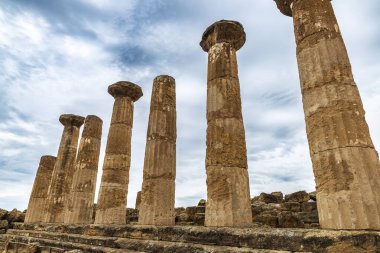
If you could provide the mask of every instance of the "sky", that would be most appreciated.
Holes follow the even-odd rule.
[[[136,194],[141,188],[144,156],[151,90],[154,77],[163,74],[171,75],[176,79],[177,101],[177,157],[176,206],[192,206],[207,195],[205,167],[206,133],[206,93],[207,55],[199,46],[202,34],[209,25],[221,19],[236,20],[243,24],[247,35],[246,45],[238,51],[238,60],[243,112],[249,164],[250,188],[252,197],[263,192],[281,191],[287,193],[303,190],[314,191],[315,186],[306,136],[296,58],[292,19],[281,14],[272,0],[126,0],[122,1],[110,0],[0,0],[0,208],[10,209],[17,208],[22,210],[26,208],[41,155],[56,155],[63,128],[58,119],[61,114],[96,115],[103,119],[102,149],[99,163],[98,186],[100,181],[106,141],[114,99],[107,92],[108,85],[121,80],[131,81],[142,87],[144,95],[135,105],[130,178],[128,193],[128,207],[134,207]],[[375,146],[380,147],[380,27],[380,2],[376,0],[333,0],[333,4],[353,67],[353,72],[360,91],[366,112],[366,117]]]

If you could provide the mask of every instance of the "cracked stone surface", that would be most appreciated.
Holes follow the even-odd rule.
[[[133,122],[133,112],[134,104],[143,94],[140,86],[129,82],[121,81],[109,86],[107,91],[115,98],[110,128],[108,135],[106,150],[103,167],[103,173],[99,193],[96,211],[95,224],[126,224],[126,211],[131,153],[131,142]]]
[[[65,218],[65,223],[74,224],[87,224],[92,223],[92,217],[97,177],[102,131],[102,120],[98,117],[94,115],[88,115],[85,120],[84,127],[75,164],[75,169],[71,192],[68,204],[66,207]]]
[[[143,180],[141,196],[141,202],[139,206],[139,224],[146,225],[175,225],[175,213],[174,209],[175,193],[176,159],[176,102],[175,81],[173,77],[167,76],[159,76],[154,79],[152,91],[148,129],[144,165]]]
[[[235,21],[221,20],[208,27],[202,37],[201,46],[208,54],[207,111],[206,169],[207,179],[207,205],[205,219],[205,226],[221,226],[240,227],[249,226],[252,220],[250,201],[249,179],[247,168],[247,155],[244,129],[241,108],[240,86],[238,76],[238,69],[236,53],[245,43],[245,33],[242,25]]]
[[[65,114],[60,116],[59,120],[64,126],[64,128],[53,172],[47,199],[47,210],[45,218],[45,222],[56,223],[64,223],[65,210],[70,192],[74,173],[74,164],[76,156],[79,136],[79,132],[81,125],[83,125],[85,119],[84,117],[70,114]]]
[[[48,195],[48,191],[51,180],[54,167],[56,161],[56,157],[52,156],[42,156],[40,160],[39,166],[37,171],[30,198],[25,219],[25,223],[42,222],[45,220],[46,208],[46,199]]]
[[[380,168],[378,154],[374,147],[365,118],[365,113],[358,89],[353,78],[351,66],[345,45],[330,1],[318,0],[275,0],[279,8],[285,15],[293,17],[294,28],[297,47],[297,56],[307,133],[317,190],[319,218],[322,228],[341,229],[380,229]]]

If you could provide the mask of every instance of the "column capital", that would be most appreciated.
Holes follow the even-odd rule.
[[[240,23],[236,21],[226,20],[221,20],[216,22],[207,28],[202,37],[202,42],[201,40],[200,45],[204,51],[208,52],[211,47],[217,43],[225,42],[231,44],[238,51],[244,44],[246,40],[246,35],[243,27]]]
[[[273,0],[276,2],[277,6],[281,13],[287,16],[291,17],[293,16],[292,11],[292,7],[294,2],[298,1],[302,1],[300,0]],[[333,0],[329,0],[331,1]]]
[[[280,11],[283,14],[287,16],[292,17],[292,8],[293,2],[296,0],[274,0],[276,3],[277,7]]]
[[[65,126],[75,126],[79,127],[83,125],[85,118],[81,116],[72,114],[64,114],[60,116],[59,121]]]
[[[131,82],[125,81],[120,81],[113,84],[108,87],[108,93],[114,97],[114,98],[119,97],[128,97],[134,102],[135,102],[144,95],[140,86]]]

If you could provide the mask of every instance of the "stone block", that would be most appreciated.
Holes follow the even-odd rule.
[[[253,217],[253,222],[259,222],[263,224],[267,225],[271,227],[278,227],[278,217],[270,214],[261,214]]]
[[[9,223],[8,220],[0,220],[0,229],[7,229],[9,227]]]
[[[196,215],[195,213],[194,220],[195,224],[203,226],[205,221],[205,213],[197,213]]]
[[[282,204],[284,209],[288,211],[295,212],[300,212],[301,210],[301,204],[298,202],[286,202]]]
[[[13,209],[12,211],[7,214],[6,219],[10,222],[24,222],[25,217],[25,213],[22,212],[16,209]]]
[[[311,200],[317,201],[316,191],[312,192],[310,192],[309,195]]]
[[[284,228],[302,228],[304,227],[304,223],[293,213],[288,211],[284,211],[279,214],[278,219],[279,227]]]
[[[205,208],[206,204],[206,200],[204,199],[202,199],[199,201],[197,206],[204,206]]]
[[[282,192],[273,192],[270,194],[277,197],[277,203],[281,203],[283,201],[284,197],[284,196]]]
[[[308,193],[305,191],[299,191],[285,196],[285,202],[298,202],[300,203],[309,201],[310,197]]]
[[[302,212],[317,212],[317,203],[315,202],[305,202],[301,204],[302,208]]]
[[[5,219],[8,213],[8,211],[0,208],[0,220]]]
[[[261,193],[258,198],[257,201],[264,202],[268,204],[269,203],[280,203],[282,202],[282,198],[281,198],[277,195],[269,194],[265,193]]]
[[[300,212],[295,214],[295,216],[300,220],[305,223],[319,223],[318,213],[316,212]]]

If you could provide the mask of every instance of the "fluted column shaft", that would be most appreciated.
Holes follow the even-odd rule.
[[[79,147],[78,154],[75,164],[75,170],[72,185],[71,193],[68,204],[66,207],[65,218],[65,223],[72,224],[87,224],[92,223],[92,218],[97,176],[99,156],[100,152],[102,129],[102,120],[96,116],[90,115],[86,117],[83,131]]]
[[[169,226],[175,224],[175,214],[174,210],[175,192],[176,158],[176,103],[175,82],[174,78],[167,76],[157,76],[154,81],[152,92],[148,130],[144,164],[143,181],[141,196],[141,203],[139,207],[139,223],[145,225],[162,225]]]
[[[365,118],[365,113],[358,89],[353,78],[350,62],[342,36],[330,1],[324,0],[303,0],[289,1],[293,3],[287,6],[282,0],[277,0],[278,5],[284,14],[293,16],[294,27],[297,46],[297,58],[302,92],[307,134],[317,189],[318,208],[321,227],[335,229],[380,229],[380,171],[378,155],[373,145]]]
[[[208,28],[204,34],[201,43],[202,48],[208,52],[207,110],[207,139],[206,162],[207,184],[207,204],[205,222],[205,226],[222,226],[241,227],[248,226],[252,221],[249,182],[245,136],[241,107],[240,86],[238,76],[238,69],[236,55],[236,51],[242,47],[245,41],[245,34],[242,25],[233,21],[219,21]]]
[[[48,194],[49,185],[51,181],[53,171],[56,160],[56,157],[52,156],[42,156],[40,160],[39,166],[37,171],[30,198],[25,219],[25,223],[43,222],[45,220],[46,208],[46,201]]]
[[[95,224],[126,224],[126,211],[130,164],[131,160],[131,142],[133,122],[133,114],[134,102],[138,100],[142,95],[141,87],[128,82],[119,82],[110,86],[108,90],[115,99],[109,132],[108,135],[106,150],[103,167],[103,172],[97,205],[95,220]]]
[[[69,114],[60,116],[60,121],[64,126],[64,128],[59,148],[56,162],[54,168],[47,199],[47,205],[46,222],[51,223],[63,223],[64,219],[65,207],[71,190],[71,186],[74,173],[74,164],[77,150],[80,128],[84,121],[84,117]]]

